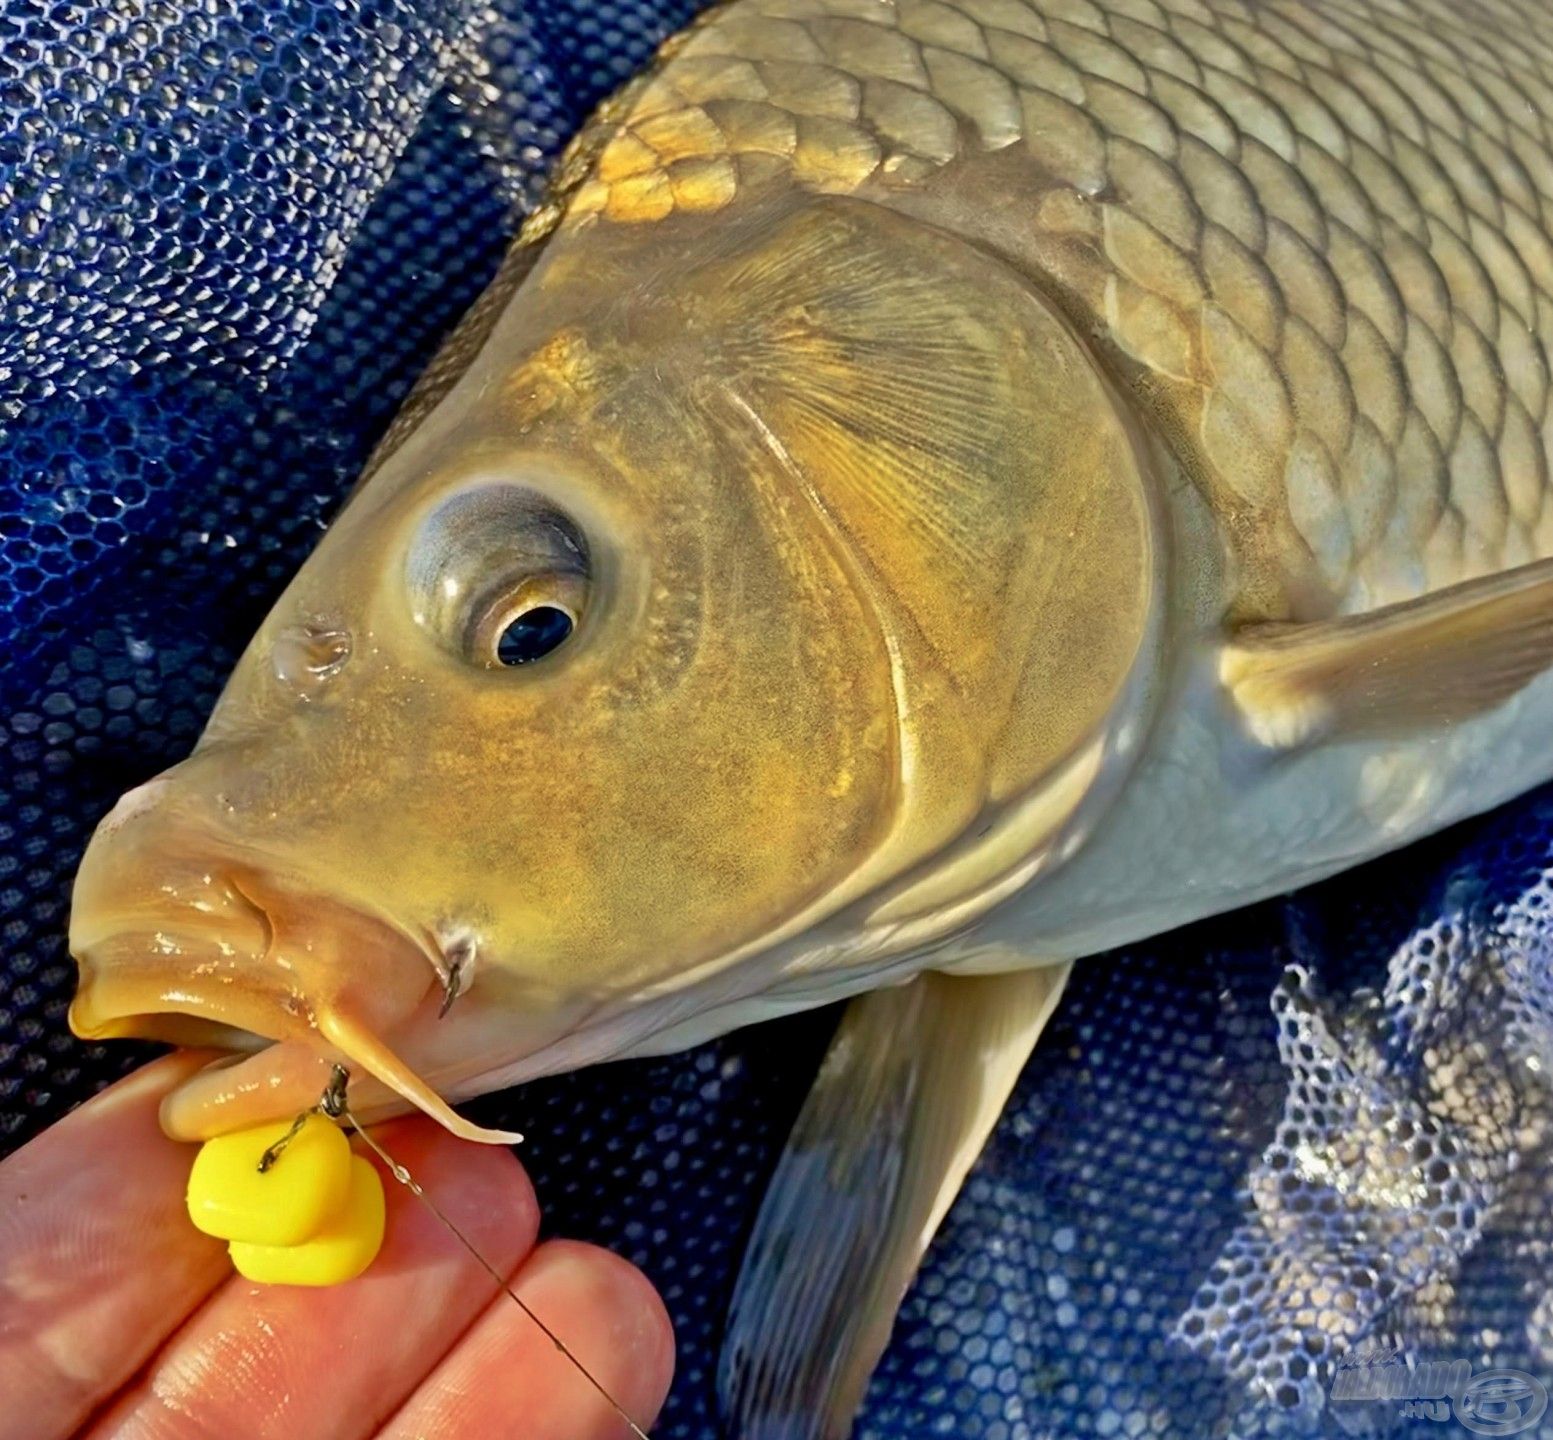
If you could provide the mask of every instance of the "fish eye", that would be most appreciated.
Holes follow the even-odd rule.
[[[483,615],[475,616],[464,645],[467,657],[484,666],[516,667],[539,661],[554,652],[571,637],[586,596],[576,577],[552,572],[524,579],[513,592],[499,591]]]
[[[411,546],[406,573],[414,618],[449,650],[471,663],[487,669],[517,668],[544,660],[565,645],[584,620],[589,599],[591,575],[588,546],[578,526],[545,497],[516,485],[489,485],[451,497],[427,517]]]
[[[506,625],[497,641],[497,659],[504,665],[513,666],[530,663],[552,653],[569,637],[574,627],[572,616],[558,606],[538,605],[518,615]]]

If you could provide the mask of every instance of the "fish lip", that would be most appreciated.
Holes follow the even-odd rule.
[[[162,1132],[175,1141],[200,1143],[224,1133],[250,1128],[255,1124],[288,1119],[319,1104],[337,1059],[300,1040],[274,1042],[255,1052],[221,1054],[173,1087],[162,1099],[159,1115]],[[353,1083],[352,1110],[366,1110],[359,1100]]]
[[[234,1025],[211,996],[199,993],[203,983],[225,963],[247,959],[258,953],[249,946],[230,943],[225,927],[185,923],[156,926],[133,923],[101,926],[92,940],[82,943],[73,933],[71,950],[78,967],[78,983],[67,1014],[71,1030],[82,1039],[138,1038],[184,1043],[176,1033],[163,1033],[162,1019],[179,1018],[219,1028],[232,1036],[233,1045],[213,1048],[240,1048],[252,1041],[267,1043],[279,1037],[263,1034],[248,1025]]]
[[[173,1140],[199,1143],[223,1133],[289,1117],[318,1103],[334,1063],[352,1069],[352,1110],[374,1118],[404,1108],[325,1040],[305,999],[296,996],[293,1014],[285,1004],[248,1004],[233,1015],[220,986],[201,988],[198,976],[149,973],[132,967],[136,958],[158,957],[173,933],[167,929],[125,928],[96,941],[76,954],[83,978],[67,1012],[71,1031],[87,1041],[146,1040],[212,1051],[212,1060],[170,1090],[160,1104],[161,1128]],[[180,959],[198,967],[198,957],[219,954],[223,942],[216,928],[192,925],[176,932]],[[235,964],[251,962],[258,951],[235,946]]]
[[[68,939],[81,976],[69,1012],[70,1028],[84,1039],[139,1038],[217,1048],[240,1056],[241,1086],[202,1076],[200,1098],[172,1099],[164,1109],[164,1131],[178,1139],[200,1139],[316,1106],[337,1063],[352,1072],[352,1106],[363,1113],[417,1107],[455,1134],[487,1143],[510,1143],[512,1134],[477,1126],[452,1110],[438,1086],[461,1072],[458,1049],[482,1009],[458,1008],[461,1019],[437,1025],[438,1002],[468,986],[478,948],[478,928],[413,923],[332,883],[327,857],[270,854],[153,791],[124,806],[124,814],[95,835],[77,871]]]
[[[314,1018],[300,968],[323,953],[364,943],[368,952],[419,962],[427,989],[445,974],[447,962],[434,930],[422,924],[402,922],[373,903],[336,894],[298,874],[294,868],[248,850],[211,860],[192,858],[193,844],[102,876],[103,864],[89,850],[78,876],[69,927],[69,949],[81,972],[71,1020],[95,1007],[82,1001],[103,980],[136,973],[159,981],[154,1006],[128,1006],[118,998],[103,1013],[108,1020],[168,1012],[221,1020],[215,996],[261,970],[271,991],[286,992],[285,1018],[269,1024],[238,1026],[269,1039],[280,1039]]]
[[[308,975],[301,973],[318,954],[345,953],[362,938],[394,960],[401,975],[418,969],[428,990],[435,984],[439,960],[424,928],[398,924],[374,907],[335,897],[250,853],[209,861],[192,859],[196,846],[180,847],[129,863],[83,865],[72,907],[69,942],[80,976],[67,1014],[71,1030],[85,1040],[142,1039],[248,1054],[276,1042],[305,1036],[322,1049]]]
[[[69,1011],[70,1028],[85,1039],[141,1038],[220,1050],[230,1066],[209,1068],[170,1092],[162,1108],[163,1131],[174,1139],[195,1141],[293,1115],[318,1104],[336,1064],[351,1072],[352,1110],[376,1119],[414,1105],[463,1137],[506,1143],[517,1137],[475,1125],[451,1111],[436,1082],[448,1068],[451,1029],[435,1044],[437,1007],[460,978],[436,929],[397,923],[376,909],[235,865],[193,867],[165,854],[134,866],[143,884],[117,866],[111,887],[93,878],[86,903],[72,919],[71,939],[81,978]]]

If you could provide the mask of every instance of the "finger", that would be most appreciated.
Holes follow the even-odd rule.
[[[159,1060],[121,1081],[46,1131],[0,1166],[0,1396],[0,1440],[34,1440],[71,1433],[95,1407],[130,1377],[165,1338],[231,1272],[224,1245],[194,1230],[184,1211],[184,1192],[194,1151],[162,1136],[156,1117],[162,1095],[209,1061],[210,1055],[186,1052]]]
[[[346,1284],[320,1289],[259,1285],[235,1277],[209,1300],[90,1434],[132,1440],[241,1435],[246,1440],[367,1437],[402,1402],[485,1306],[495,1287],[489,1276],[406,1189],[385,1175],[387,1214],[384,1248],[364,1275]],[[503,1274],[512,1273],[534,1244],[539,1216],[531,1185],[510,1150],[463,1143],[422,1118],[386,1125],[372,1134],[414,1177]]]
[[[517,1434],[528,1440],[617,1440],[630,1434],[623,1420],[519,1307],[503,1294],[490,1303],[478,1322],[384,1429],[382,1440],[506,1440]],[[518,1272],[513,1288],[640,1427],[646,1429],[666,1397],[673,1370],[673,1333],[664,1305],[644,1276],[629,1263],[593,1246],[555,1240],[542,1245]]]

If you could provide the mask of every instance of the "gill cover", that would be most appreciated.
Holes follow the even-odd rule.
[[[870,922],[904,934],[960,911],[982,909],[1082,812],[1092,813],[1114,782],[1119,754],[1135,749],[1158,629],[1163,569],[1154,485],[1119,397],[1066,323],[1023,277],[973,246],[870,203],[836,198],[811,199],[760,224],[758,238],[692,274],[685,286],[692,335],[720,334],[718,363],[700,384],[703,401],[749,455],[745,470],[775,516],[803,506],[819,523],[809,530],[848,572],[888,655],[896,737],[897,801],[879,846],[824,905],[864,898]],[[817,917],[809,912],[786,927],[793,934]]]

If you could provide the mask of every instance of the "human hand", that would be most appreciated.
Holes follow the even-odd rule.
[[[260,1286],[233,1274],[224,1244],[194,1230],[183,1205],[193,1148],[166,1140],[156,1124],[160,1097],[210,1057],[181,1053],[156,1061],[92,1100],[0,1165],[0,1440],[46,1440],[78,1433],[92,1440],[168,1440],[224,1434],[247,1440],[453,1440],[620,1440],[627,1425],[414,1197],[384,1173],[388,1224],[383,1249],[366,1274],[327,1290]],[[372,1131],[638,1423],[646,1427],[666,1395],[673,1364],[672,1332],[661,1302],[639,1271],[603,1250],[562,1240],[536,1245],[538,1210],[531,1184],[510,1150],[465,1144],[420,1117],[375,1126]]]

